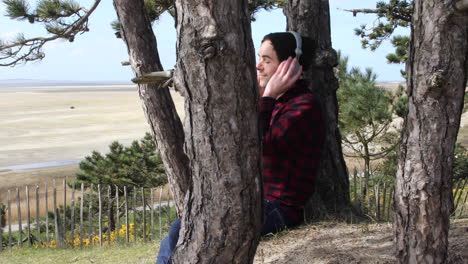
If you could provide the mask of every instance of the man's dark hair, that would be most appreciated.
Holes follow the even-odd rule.
[[[271,42],[280,62],[284,61],[289,57],[296,57],[295,48],[296,50],[296,40],[293,34],[288,32],[277,32],[275,33],[271,33],[267,35],[263,38],[262,43],[267,40],[271,41]],[[303,70],[306,71],[310,66],[312,61],[313,53],[315,50],[315,46],[312,40],[307,37],[302,36],[302,55],[300,56],[299,63],[303,66]]]

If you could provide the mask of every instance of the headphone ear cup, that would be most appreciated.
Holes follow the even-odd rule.
[[[296,61],[294,65],[294,69],[293,74],[294,75],[299,71],[299,67],[300,67],[299,61]]]

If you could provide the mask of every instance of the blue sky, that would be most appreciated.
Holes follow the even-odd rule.
[[[82,81],[129,81],[133,76],[132,68],[121,66],[120,62],[128,59],[127,50],[122,40],[115,38],[114,33],[109,24],[116,18],[115,11],[111,0],[103,0],[100,5],[90,19],[90,32],[79,36],[71,43],[67,41],[61,40],[48,44],[45,48],[46,56],[44,60],[15,67],[0,67],[0,80],[15,79],[59,80]],[[376,16],[359,14],[354,18],[351,13],[338,10],[338,8],[346,9],[359,8],[374,8],[376,1],[372,0],[353,1],[349,0],[330,0],[330,5],[332,36],[333,47],[349,57],[349,66],[356,66],[362,68],[371,67],[377,75],[377,81],[402,81],[399,70],[403,69],[403,65],[394,65],[386,63],[385,55],[394,50],[388,40],[377,51],[373,52],[361,48],[360,38],[354,35],[354,29],[362,24],[373,24],[376,20]],[[160,58],[165,69],[173,68],[176,59],[175,48],[176,35],[173,18],[165,14],[153,27],[157,39]],[[257,21],[252,23],[253,40],[256,49],[259,48],[262,37],[271,32],[285,31],[286,25],[286,20],[281,10],[277,9],[269,12],[261,11],[256,15]],[[15,21],[4,17],[5,7],[0,4],[0,39],[6,40],[21,32],[28,38],[40,36],[45,34],[40,24],[30,24],[24,21]],[[88,7],[92,5],[92,0],[78,1],[84,6]],[[400,30],[398,34],[409,34],[409,30]]]

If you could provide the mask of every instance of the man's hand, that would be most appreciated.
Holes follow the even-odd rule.
[[[294,72],[297,59],[289,57],[288,59],[280,63],[277,70],[268,82],[268,83],[263,94],[264,97],[271,97],[277,99],[289,89],[300,77],[302,73],[302,66],[300,66],[298,70],[295,74]]]

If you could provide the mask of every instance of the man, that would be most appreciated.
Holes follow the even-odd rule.
[[[307,88],[307,81],[299,79],[303,69],[309,68],[313,49],[312,42],[307,38],[302,38],[296,33],[284,32],[270,34],[264,37],[259,53],[259,61],[257,65],[259,94],[260,124],[262,131],[262,144],[263,148],[262,169],[264,192],[264,220],[261,235],[277,232],[287,227],[292,227],[302,223],[303,207],[313,191],[313,183],[320,157],[320,152],[324,137],[324,127],[319,101]],[[171,263],[171,255],[177,243],[180,227],[180,220],[176,220],[171,227],[168,236],[162,241],[156,264]]]
[[[272,33],[264,37],[259,53],[259,60],[257,64],[260,99],[259,104],[263,151],[262,162],[262,171],[264,191],[264,222],[262,234],[275,233],[286,227],[291,227],[302,223],[304,205],[313,193],[313,184],[320,159],[321,151],[324,140],[325,130],[321,109],[317,97],[307,89],[307,81],[300,78],[303,69],[307,70],[311,63],[312,54],[314,50],[312,41],[294,32],[282,32],[280,33]],[[298,61],[301,66],[296,65]]]

